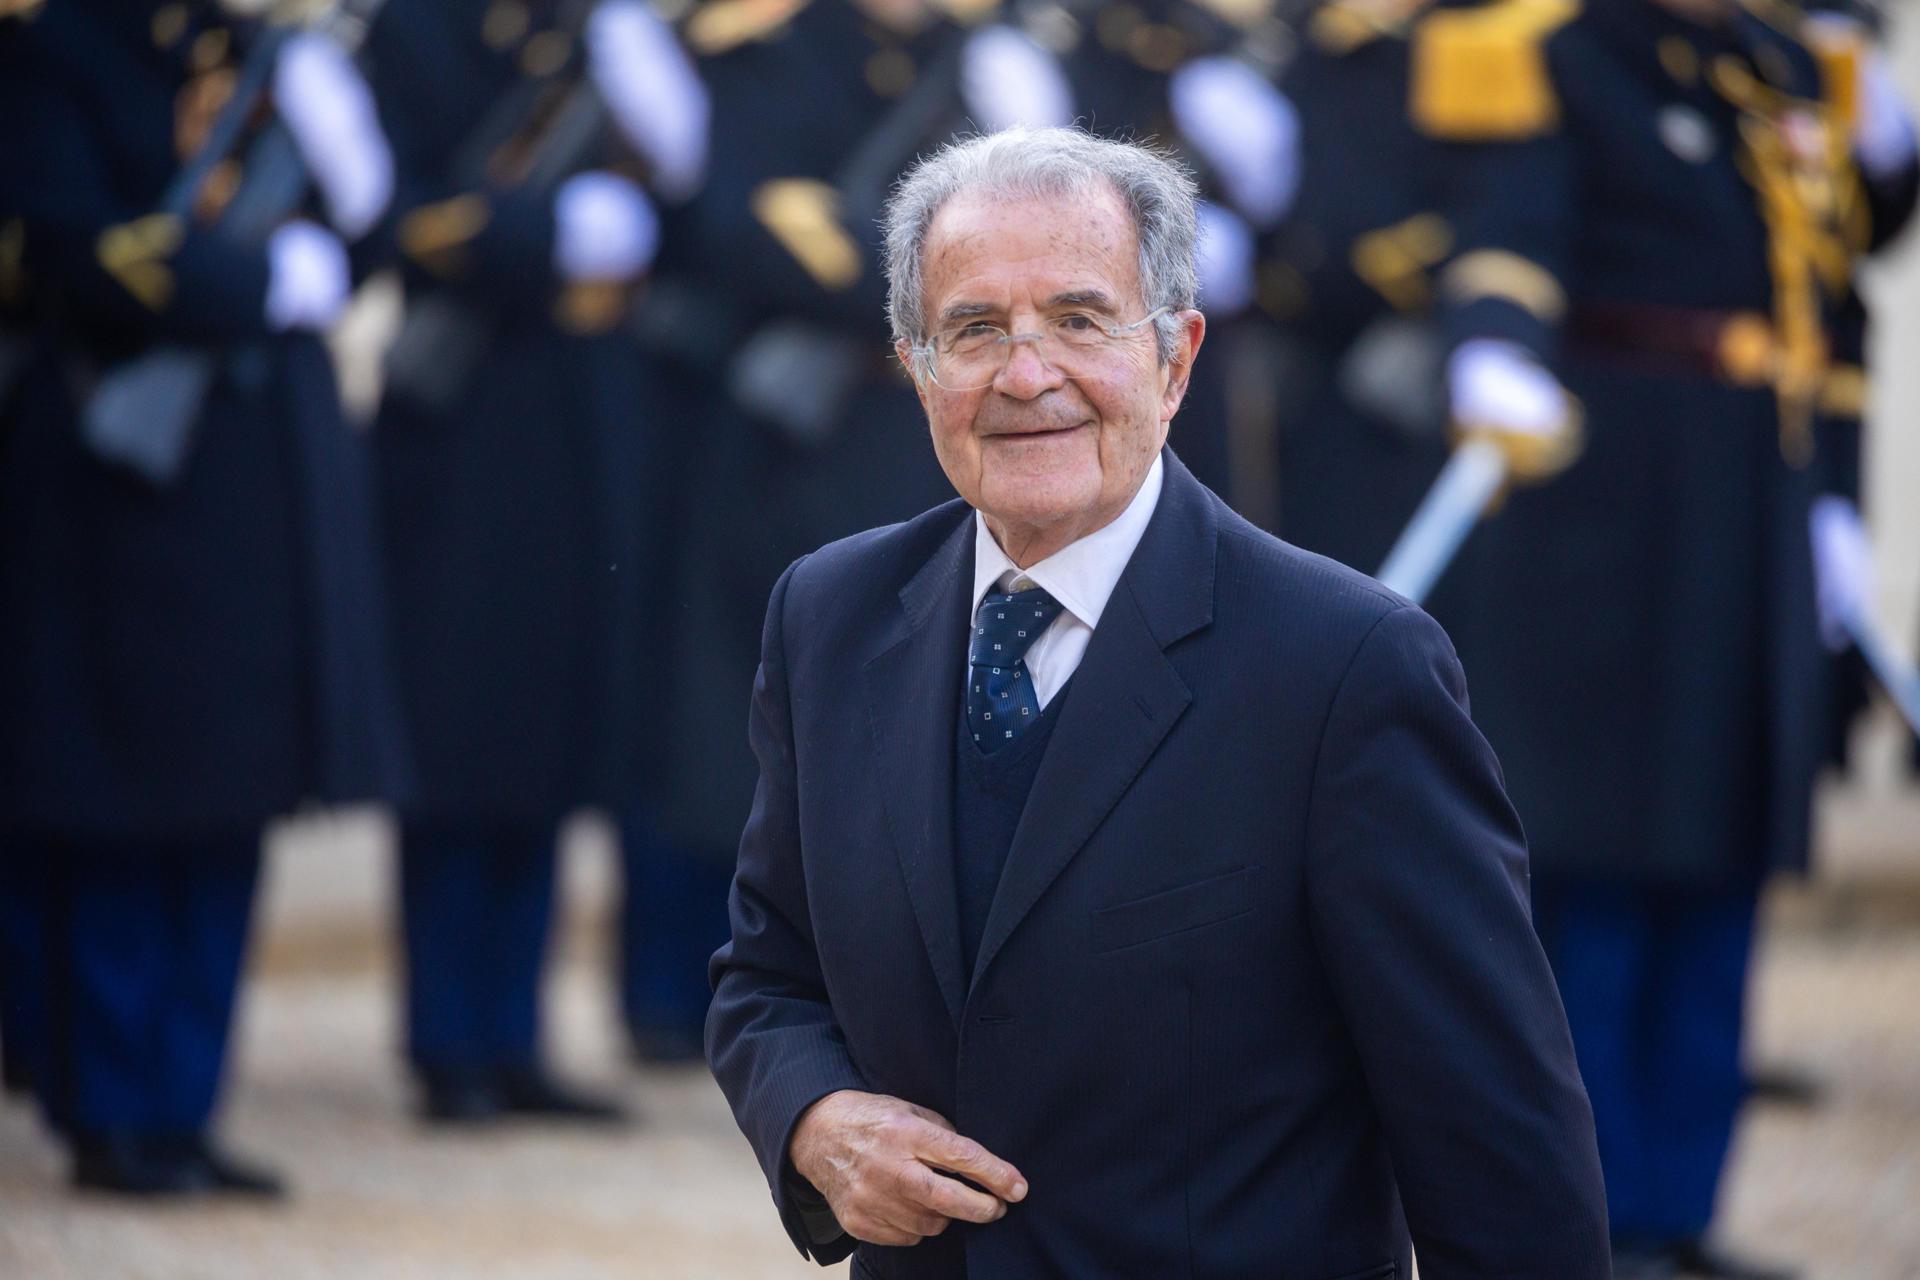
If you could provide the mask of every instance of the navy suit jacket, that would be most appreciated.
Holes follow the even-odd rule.
[[[893,1094],[939,1112],[1027,1176],[1031,1194],[994,1225],[956,1225],[910,1250],[860,1245],[853,1274],[871,1277],[1280,1277],[1319,1280],[1409,1276],[1412,1245],[1425,1279],[1585,1280],[1609,1275],[1605,1206],[1591,1115],[1552,978],[1530,923],[1525,844],[1492,753],[1469,719],[1463,676],[1444,633],[1426,615],[1363,576],[1274,540],[1237,517],[1169,454],[1162,499],[1088,646],[1020,824],[971,974],[962,972],[952,848],[952,762],[969,618],[973,524],[963,502],[828,546],[792,566],[772,593],[749,729],[762,771],[731,898],[732,941],[715,955],[707,1047],[715,1074],[762,1163],[794,1243],[824,1264],[847,1256],[856,1242],[811,1238],[786,1152],[795,1122],[812,1101],[841,1088]]]

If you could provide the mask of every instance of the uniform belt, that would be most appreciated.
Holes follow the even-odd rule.
[[[1645,304],[1588,303],[1577,306],[1569,317],[1566,333],[1574,354],[1635,365],[1653,371],[1706,377],[1746,389],[1772,387],[1783,354],[1772,324],[1759,312],[1684,308]],[[1867,390],[1866,372],[1858,363],[1829,362],[1818,389],[1817,406],[1822,414],[1855,419],[1865,413]]]
[[[1644,304],[1583,303],[1573,308],[1565,330],[1574,353],[1627,362],[1655,371],[1705,376],[1737,386],[1758,388],[1772,386],[1780,349],[1772,324],[1759,312],[1686,308]]]

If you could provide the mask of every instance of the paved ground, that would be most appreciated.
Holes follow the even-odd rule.
[[[575,1074],[619,1089],[645,1113],[644,1125],[619,1138],[531,1128],[464,1138],[428,1134],[409,1122],[395,1058],[388,957],[377,943],[346,950],[292,949],[263,938],[261,973],[247,998],[226,1130],[239,1147],[282,1161],[299,1188],[288,1209],[140,1209],[71,1198],[59,1189],[60,1160],[22,1107],[0,1109],[0,1276],[12,1280],[335,1280],[409,1280],[414,1277],[535,1280],[808,1276],[777,1230],[756,1168],[705,1073],[635,1073],[621,1062],[590,920],[580,923],[555,992],[558,1058]],[[1734,1239],[1778,1256],[1816,1261],[1811,1280],[1909,1280],[1920,1273],[1920,891],[1865,887],[1777,900],[1761,963],[1757,997],[1758,1040],[1765,1057],[1809,1068],[1830,1084],[1829,1104],[1818,1113],[1760,1112],[1741,1131],[1726,1222]],[[576,900],[593,898],[598,881],[592,872],[576,878]]]

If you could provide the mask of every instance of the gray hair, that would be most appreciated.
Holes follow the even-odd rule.
[[[1102,184],[1113,190],[1131,215],[1138,238],[1140,287],[1148,311],[1162,307],[1177,311],[1194,307],[1196,296],[1196,184],[1190,172],[1169,153],[1145,144],[1102,138],[1077,127],[1017,128],[952,141],[917,163],[898,183],[883,213],[888,293],[888,316],[895,339],[918,347],[928,340],[922,268],[925,241],[936,214],[958,194],[1013,200],[1083,195]],[[1182,326],[1177,315],[1158,317],[1154,327],[1162,361],[1173,356]]]

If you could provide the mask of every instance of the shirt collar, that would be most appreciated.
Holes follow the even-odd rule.
[[[1110,523],[1072,543],[1025,570],[1020,570],[1001,548],[988,529],[984,517],[976,510],[972,612],[977,612],[983,598],[1008,575],[1023,573],[1089,628],[1096,628],[1112,592],[1144,533],[1154,511],[1163,485],[1163,460],[1157,455],[1138,491],[1123,512]]]

